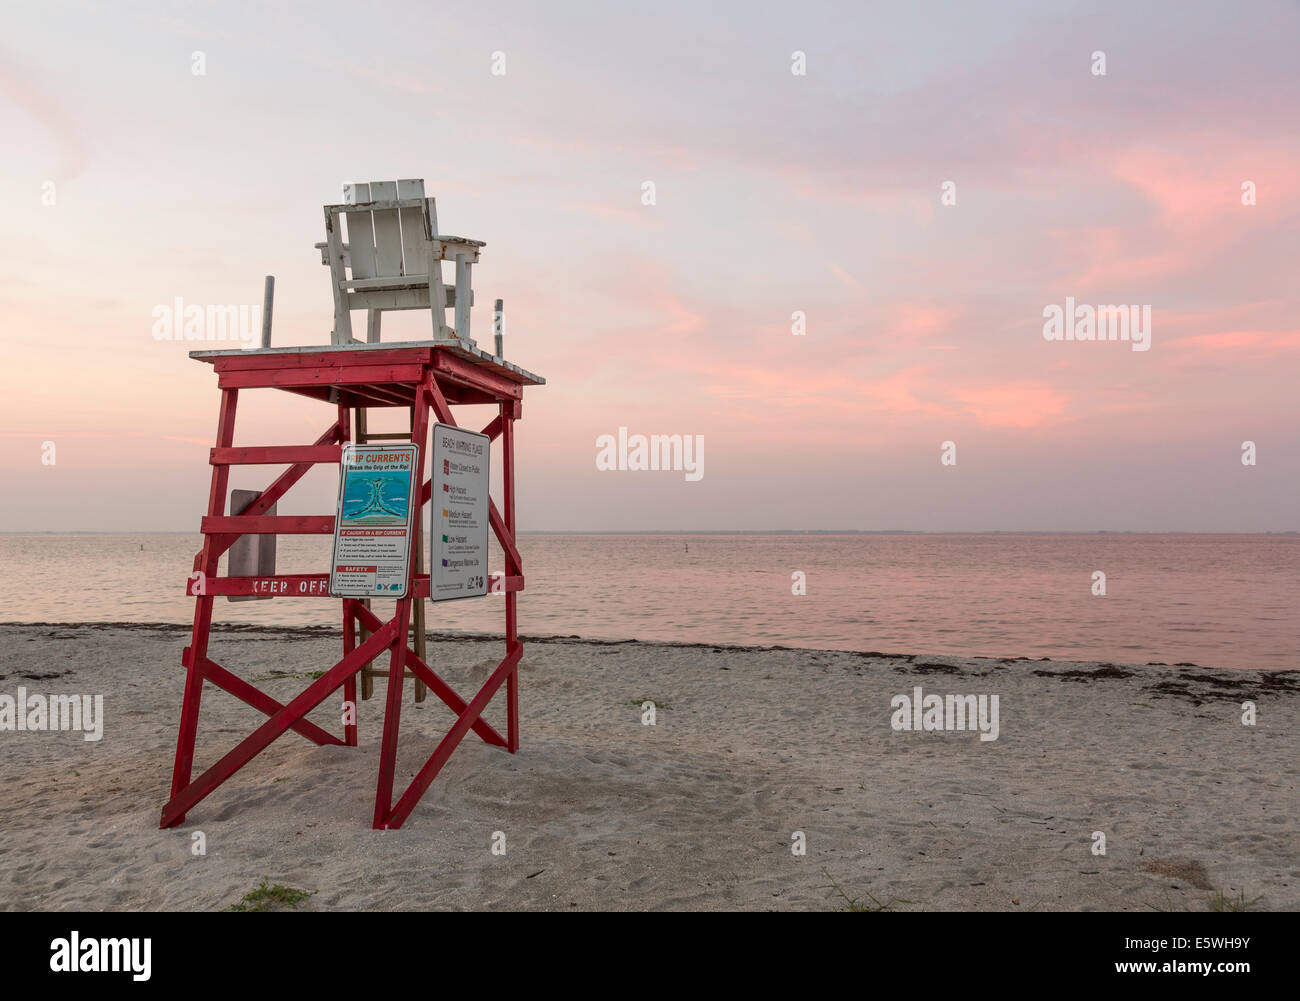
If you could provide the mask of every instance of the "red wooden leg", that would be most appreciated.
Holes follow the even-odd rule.
[[[507,680],[507,749],[509,753],[515,753],[519,747],[518,698],[518,669],[513,669]],[[507,601],[511,601],[515,595],[511,592],[507,597]]]
[[[213,598],[209,596],[197,597],[191,645],[183,657],[186,662],[187,672],[170,795],[174,796],[190,782],[203,682],[203,676],[199,666],[200,655],[195,650],[206,647],[211,618]],[[183,822],[183,815],[177,822]]]
[[[202,662],[206,656],[213,613],[213,596],[200,594],[196,599],[191,641],[185,660],[187,672],[171,789],[173,797],[190,783],[203,683]],[[222,391],[215,446],[230,447],[233,443],[238,397],[238,389],[226,389]],[[229,465],[213,466],[208,509],[208,515],[219,516],[224,515],[229,472]],[[218,569],[218,556],[214,550],[211,537],[205,537],[203,549],[195,558],[194,569],[209,577],[215,577]],[[184,822],[184,813],[173,820],[173,824]]]
[[[405,669],[405,654],[411,599],[405,598],[397,601],[396,628],[390,649],[390,664],[375,807],[372,826],[376,829],[386,829],[391,806]]]
[[[504,520],[505,526],[512,539],[517,538],[515,516],[514,449],[514,404],[503,404],[501,410],[502,421]],[[518,703],[518,657],[516,665],[507,678],[507,748],[510,753],[515,753],[519,746]],[[506,638],[507,656],[518,646],[517,627],[517,592],[507,591],[505,595],[506,617]],[[506,573],[522,574],[522,568],[517,566],[513,568],[506,567]]]
[[[407,597],[397,600],[395,622],[397,626],[391,649],[387,696],[375,806],[372,825],[376,829],[387,829],[391,809],[403,687],[405,675],[409,623],[412,603],[415,599],[415,558],[411,555]],[[429,423],[429,396],[436,386],[431,372],[426,374],[422,390],[416,392],[413,409],[411,439],[418,447],[418,468],[415,473],[417,483],[424,484],[424,469],[429,462],[426,455]],[[423,517],[422,504],[415,517]]]
[[[350,676],[344,685],[344,711],[345,715],[344,732],[344,742],[346,746],[356,747],[358,743],[358,727],[357,722],[359,714],[356,680],[355,676]],[[355,616],[353,610],[356,602],[345,597],[342,601],[343,621],[343,648],[345,657],[355,649]],[[341,402],[338,406],[338,437],[341,444],[345,447],[352,442],[351,433],[351,409]],[[346,719],[349,712],[353,721],[347,724]],[[340,477],[342,474],[342,456],[340,456]]]

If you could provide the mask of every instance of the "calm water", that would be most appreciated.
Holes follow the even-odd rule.
[[[529,584],[519,603],[523,633],[936,653],[1196,664],[1242,668],[1300,667],[1300,536],[1186,535],[526,535],[520,540]],[[38,535],[0,535],[0,619],[8,621],[191,621],[193,600],[184,596],[184,582],[201,539],[183,534]],[[217,620],[272,624],[336,624],[338,601],[316,598],[233,603],[217,599]],[[428,607],[430,630],[500,631],[504,614],[499,596]],[[330,537],[280,537],[279,572],[324,572],[328,566]],[[1091,595],[1093,570],[1107,574],[1107,596]],[[807,596],[791,595],[792,572],[807,574]]]

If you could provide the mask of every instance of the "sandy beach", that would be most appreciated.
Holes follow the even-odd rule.
[[[0,694],[103,694],[103,739],[72,732],[0,732],[0,909],[225,909],[267,879],[309,893],[300,909],[809,910],[884,905],[891,910],[1209,910],[1217,893],[1261,911],[1300,909],[1299,674],[1160,666],[527,638],[521,670],[522,747],[515,756],[467,737],[400,831],[370,830],[384,685],[360,709],[360,748],[319,747],[290,732],[190,812],[184,826],[163,832],[156,826],[169,786],[188,626],[0,625]],[[216,627],[213,658],[285,701],[340,656],[332,631]],[[927,694],[998,695],[1001,717],[996,741],[972,732],[895,732],[891,699],[920,687]],[[261,715],[210,685],[205,688],[195,774],[256,727]],[[463,695],[471,695],[503,653],[500,640],[432,636],[431,663]],[[415,706],[408,683],[403,710],[398,782],[403,786],[454,718],[435,698]],[[340,691],[309,717],[339,733]],[[505,701],[499,695],[485,716],[501,727]],[[1241,723],[1246,699],[1257,705],[1256,726]],[[655,726],[641,722],[646,700],[657,703]],[[192,854],[193,833],[202,831],[207,854]],[[806,855],[791,853],[795,832],[804,832]],[[1106,836],[1105,855],[1092,851],[1098,830]]]

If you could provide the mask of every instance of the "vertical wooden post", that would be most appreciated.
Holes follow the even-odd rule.
[[[354,722],[344,724],[345,746],[356,747],[358,744],[358,727],[359,709],[357,697],[356,674],[349,676],[344,685],[344,697],[345,707],[350,706]],[[356,622],[352,598],[342,598],[343,618],[343,648],[345,657],[355,650],[355,632]]]

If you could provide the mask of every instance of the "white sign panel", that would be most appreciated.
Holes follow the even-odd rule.
[[[486,595],[487,583],[490,437],[436,422],[433,429],[433,457],[430,529],[430,597],[433,602]]]
[[[329,591],[335,597],[405,597],[408,589],[412,541],[416,524],[419,451],[415,444],[381,445],[348,445],[343,449]]]

